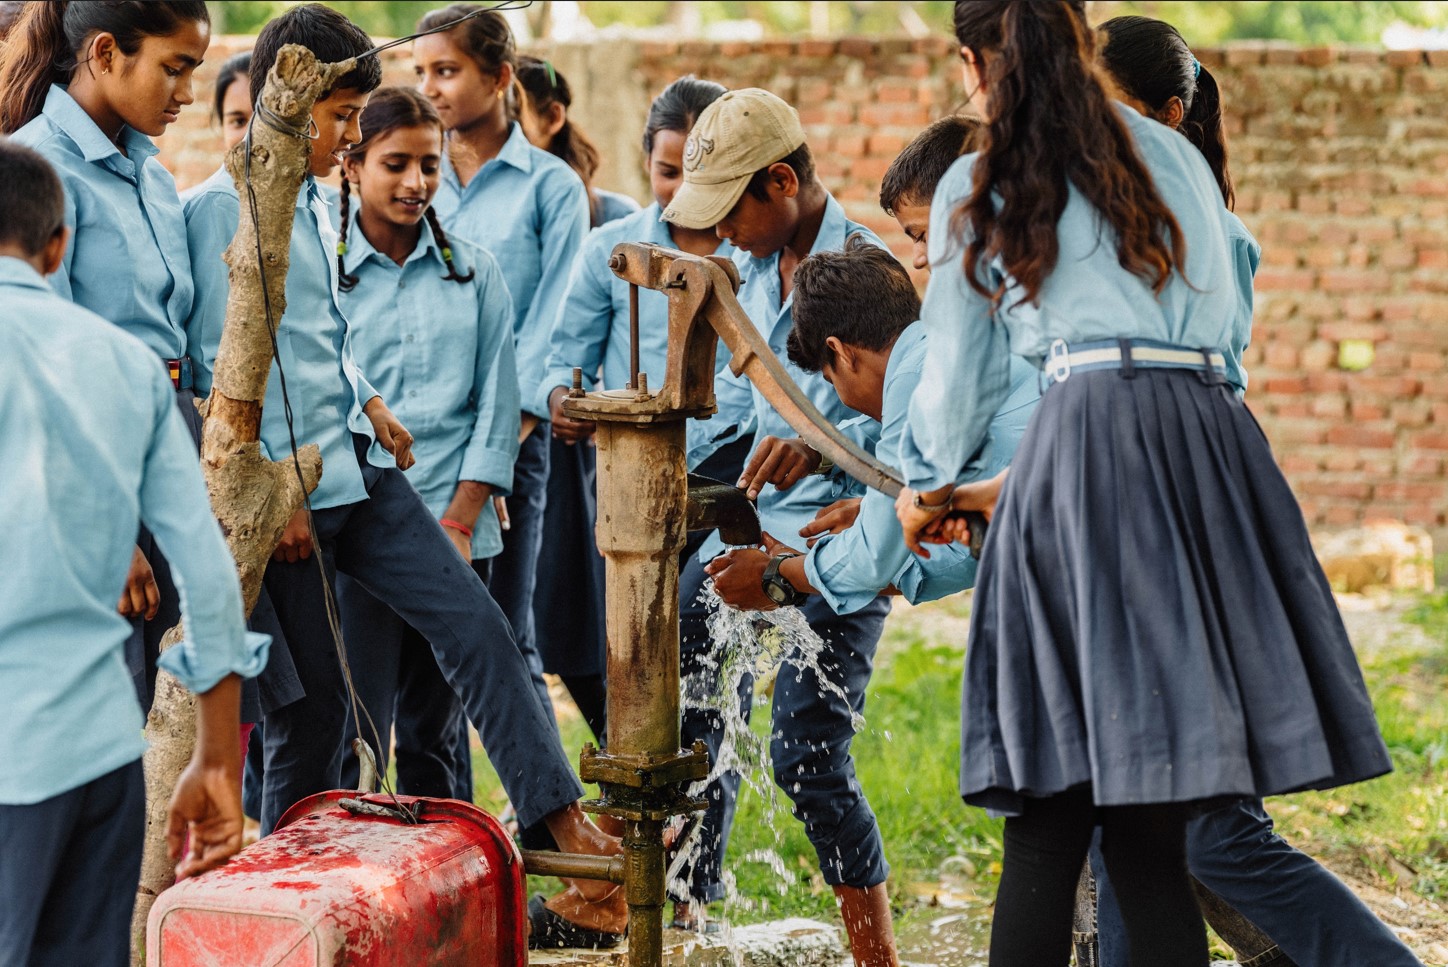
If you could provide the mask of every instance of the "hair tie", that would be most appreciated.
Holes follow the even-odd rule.
[[[336,248],[336,253],[338,256],[342,256],[346,254],[348,250],[347,242],[343,241],[338,241]]]
[[[550,88],[555,88],[558,86],[557,75],[553,66],[550,61],[544,60],[543,64],[548,76],[550,84]]]
[[[1202,66],[1195,56],[1192,57],[1194,69],[1194,80],[1198,79],[1202,69]]]

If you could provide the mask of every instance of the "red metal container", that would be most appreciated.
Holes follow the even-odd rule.
[[[148,921],[147,960],[149,967],[391,967],[398,965],[462,965],[469,967],[520,967],[527,963],[525,882],[520,853],[496,819],[463,801],[397,797],[420,815],[414,826],[392,815],[360,814],[339,805],[344,798],[382,807],[391,806],[392,797],[335,790],[301,800],[284,815],[273,832],[215,871],[177,884],[159,896]]]

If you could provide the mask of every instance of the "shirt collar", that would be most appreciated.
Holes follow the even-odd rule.
[[[12,256],[0,256],[0,285],[10,285],[49,291],[49,287],[41,274],[37,271],[27,262]]]
[[[918,321],[910,324],[899,334],[892,348],[890,357],[887,362],[884,383],[887,388],[896,377],[901,366],[905,365],[906,357],[910,355],[913,347],[925,340],[925,333],[923,325]]]
[[[354,205],[349,215],[346,251],[343,256],[344,271],[349,275],[356,275],[358,268],[368,259],[374,256],[380,261],[393,266],[397,265],[392,259],[376,250],[357,224],[358,206]],[[405,261],[404,266],[422,258],[430,258],[445,269],[445,264],[430,225],[425,218],[421,224],[421,233],[417,244]]]
[[[41,113],[76,143],[86,161],[95,162],[122,155],[120,148],[105,135],[94,121],[61,85],[51,84]],[[126,155],[137,168],[145,159],[155,156],[159,150],[151,140],[128,126],[122,126],[121,139],[127,149]]]
[[[533,165],[532,151],[536,150],[528,140],[520,124],[514,120],[511,124],[510,134],[495,159],[514,167],[525,173],[530,172]]]

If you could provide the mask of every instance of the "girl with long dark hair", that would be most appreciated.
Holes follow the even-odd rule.
[[[1338,878],[1278,836],[1260,798],[1237,799],[1193,818],[1187,827],[1187,859],[1191,875],[1269,936],[1281,955],[1290,956],[1292,963],[1320,967],[1346,967],[1366,963],[1388,967],[1417,967],[1419,960]],[[1123,100],[1139,112],[1181,133],[1205,156],[1223,196],[1223,214],[1238,298],[1227,359],[1227,378],[1240,392],[1246,389],[1247,375],[1239,360],[1252,331],[1252,277],[1260,258],[1260,246],[1232,211],[1233,182],[1228,170],[1221,94],[1213,74],[1195,58],[1177,29],[1162,20],[1132,16],[1115,18],[1100,25],[1098,60]],[[1115,895],[1096,850],[1091,859],[1096,874],[1099,950],[1102,967],[1126,964],[1125,933]]]
[[[565,161],[582,179],[589,196],[591,228],[628,216],[639,209],[638,203],[626,195],[598,188],[593,180],[601,161],[599,151],[591,140],[569,116],[572,103],[572,90],[565,76],[549,61],[523,54],[519,59],[517,78],[525,94],[519,112],[519,121],[530,143]]]
[[[993,516],[978,574],[964,689],[961,792],[966,802],[1006,814],[1005,856],[991,940],[991,965],[1031,967],[1068,960],[1075,882],[1097,825],[1102,828],[1102,853],[1125,916],[1132,967],[1206,965],[1206,937],[1187,877],[1184,829],[1203,802],[1336,786],[1382,774],[1391,768],[1358,667],[1298,508],[1255,421],[1226,383],[1224,357],[1236,307],[1218,184],[1200,151],[1168,129],[1109,99],[1094,75],[1093,39],[1080,2],[957,2],[954,26],[970,99],[987,121],[983,147],[951,168],[934,199],[930,237],[932,276],[922,312],[932,345],[901,449],[909,485],[896,505],[908,545],[965,536],[951,510],[981,510]],[[957,473],[978,446],[1008,384],[1008,351],[1041,361],[1047,388],[1005,478],[956,488]]]
[[[408,476],[457,549],[486,582],[488,563],[502,548],[500,525],[491,497],[507,491],[517,450],[519,399],[512,344],[512,302],[495,259],[480,248],[445,234],[430,204],[438,186],[444,131],[436,111],[417,90],[390,86],[374,93],[360,120],[361,139],[344,157],[337,269],[354,357],[375,387],[414,431],[415,467]],[[378,731],[384,762],[395,717],[398,790],[410,794],[472,800],[466,716],[422,636],[355,580],[341,576],[338,586],[344,631],[359,694]],[[349,756],[344,767],[344,785],[357,770]],[[545,704],[548,696],[540,678],[534,681]]]
[[[502,553],[494,560],[489,587],[513,626],[517,643],[531,666],[540,673],[533,605],[547,496],[550,444],[547,410],[535,400],[547,350],[547,341],[574,260],[589,228],[588,196],[581,180],[565,162],[530,144],[516,118],[517,51],[511,31],[501,14],[488,11],[444,32],[419,38],[412,49],[420,90],[436,108],[448,132],[435,207],[446,230],[480,245],[496,257],[513,300],[518,383],[523,389],[519,453],[507,503],[508,528]],[[482,8],[462,2],[428,13],[418,27],[429,31]]]

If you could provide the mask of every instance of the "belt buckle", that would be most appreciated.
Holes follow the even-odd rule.
[[[1045,371],[1053,382],[1062,383],[1066,381],[1071,374],[1071,367],[1069,359],[1070,352],[1069,347],[1065,340],[1057,337],[1051,344],[1046,359]]]

